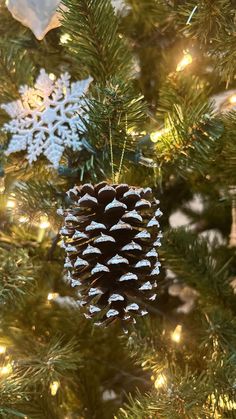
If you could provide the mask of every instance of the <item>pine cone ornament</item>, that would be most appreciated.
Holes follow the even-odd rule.
[[[86,307],[85,317],[96,319],[96,324],[109,324],[118,318],[125,321],[134,321],[137,315],[143,316],[148,313],[146,308],[156,297],[157,280],[160,264],[157,251],[162,235],[159,229],[158,219],[162,214],[158,206],[159,202],[153,196],[151,188],[141,188],[131,187],[126,184],[109,184],[103,182],[96,185],[88,184],[77,186],[67,192],[71,202],[71,207],[64,211],[59,209],[59,213],[65,217],[65,224],[61,230],[63,238],[63,246],[67,254],[65,264],[72,286],[79,286],[80,305]]]

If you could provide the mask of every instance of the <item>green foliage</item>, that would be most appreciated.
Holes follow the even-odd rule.
[[[218,71],[221,77],[229,83],[233,78],[234,72],[233,65],[235,57],[234,38],[233,34],[235,22],[235,11],[230,0],[217,0],[213,2],[209,0],[205,1],[199,1],[197,4],[193,1],[185,1],[177,10],[177,18],[182,26],[183,31],[186,36],[198,43],[205,54],[210,54],[214,61],[214,71]]]
[[[176,368],[175,371],[166,371],[165,377],[166,381],[163,388],[155,390],[155,389],[149,394],[146,395],[138,394],[136,399],[130,398],[130,404],[121,409],[116,418],[125,418],[146,419],[150,417],[154,418],[171,419],[171,418],[178,419],[184,418],[189,419],[196,418],[203,414],[205,418],[210,418],[210,411],[204,404],[209,390],[208,387],[206,377],[203,376],[197,377],[189,372],[187,368],[184,373]]]
[[[1,305],[7,304],[14,301],[14,304],[19,304],[23,301],[25,296],[32,290],[32,286],[34,282],[34,268],[26,251],[19,249],[12,250],[9,253],[9,249],[3,249],[2,247],[0,257],[1,264],[0,277],[0,301]],[[6,306],[9,308],[9,305]]]
[[[46,389],[54,381],[60,380],[65,374],[78,369],[80,357],[76,342],[72,340],[68,342],[63,342],[63,339],[54,339],[53,341],[47,342],[39,342],[37,346],[30,347],[26,341],[24,357],[18,359],[16,367],[19,374],[29,376],[31,385],[40,384]],[[28,356],[30,349],[31,357]]]
[[[122,79],[123,76],[127,77],[130,68],[131,56],[124,40],[119,36],[118,29],[118,21],[115,15],[112,7],[110,1],[104,0],[64,0],[63,4],[69,8],[63,15],[62,25],[66,33],[70,34],[71,40],[68,45],[71,50],[75,55],[82,68],[96,80],[104,83],[112,77],[118,76]]]
[[[51,31],[41,42],[36,40],[30,30],[13,19],[1,0],[0,8],[0,103],[17,99],[19,86],[23,84],[32,85],[41,67],[57,75],[68,70],[75,81],[90,75],[94,78],[88,99],[89,118],[85,120],[84,151],[78,154],[70,151],[65,154],[58,171],[46,166],[43,158],[30,167],[22,154],[6,157],[3,152],[8,139],[2,131],[0,158],[5,173],[4,182],[5,190],[0,197],[0,299],[2,310],[0,326],[0,343],[7,347],[6,354],[0,354],[0,368],[10,361],[14,371],[6,377],[0,376],[0,416],[9,419],[16,417],[62,419],[66,417],[86,419],[137,418],[187,419],[220,417],[233,419],[236,409],[221,403],[235,400],[235,351],[236,343],[235,298],[230,281],[236,277],[235,248],[228,248],[228,238],[231,228],[231,213],[232,197],[228,188],[236,183],[235,111],[223,115],[215,113],[210,96],[225,90],[225,80],[234,89],[235,38],[234,33],[235,10],[230,0],[202,1],[126,0],[127,10],[116,15],[109,0],[63,0],[67,9],[63,11],[62,28]],[[116,181],[145,186],[154,186],[164,214],[161,224],[164,231],[164,245],[159,251],[163,267],[160,276],[157,301],[150,303],[151,316],[139,319],[127,337],[118,327],[99,329],[81,315],[78,308],[79,290],[69,287],[63,268],[64,251],[58,246],[60,220],[56,214],[57,207],[69,205],[65,192],[76,184],[111,179],[111,160]],[[194,288],[196,299],[193,310],[187,314],[179,313],[180,301],[169,294],[168,287],[175,282]],[[169,216],[177,210],[182,210],[190,217],[191,229],[170,229]],[[51,224],[41,242],[37,241],[39,216],[47,214]],[[175,69],[185,49],[191,52],[194,62],[179,73]],[[222,236],[222,242],[202,237],[198,234],[215,228]],[[188,202],[196,193],[201,196],[204,208],[196,211]],[[171,334],[178,323],[183,327],[180,344],[172,341]],[[10,192],[15,194],[16,208],[10,212],[5,208]],[[163,387],[155,388],[154,382],[160,373],[167,377]],[[52,396],[49,385],[54,381],[61,382],[57,394]],[[166,128],[154,144],[150,140],[150,133]],[[59,37],[66,32],[70,37],[68,43],[62,44]],[[28,216],[29,223],[19,224],[19,216]],[[7,115],[1,111],[0,119],[1,125],[6,121]],[[53,300],[48,299],[48,293],[53,293]],[[168,276],[171,271],[175,279]]]
[[[135,91],[123,82],[119,84],[115,83],[110,83],[105,87],[97,88],[95,96],[88,101],[89,113],[89,122],[85,122],[87,129],[87,134],[88,138],[99,155],[104,161],[103,170],[107,167],[107,163],[111,158],[111,150],[113,155],[114,164],[117,170],[122,162],[122,155],[128,153],[134,153],[136,145],[135,140],[130,133],[136,129],[140,129],[145,119],[144,110],[145,112],[145,106],[140,95],[136,95]]]
[[[46,214],[52,221],[57,223],[58,220],[55,220],[55,209],[61,206],[62,201],[64,194],[60,188],[60,184],[58,186],[50,181],[46,178],[43,180],[36,180],[38,181],[32,179],[25,182],[18,182],[16,188],[14,188],[14,191],[18,205],[18,211],[19,215],[29,216],[30,221],[39,221],[40,217],[41,216]],[[37,208],[37,211],[34,210]]]
[[[232,23],[234,17],[234,13],[231,2],[228,0],[219,0],[212,2],[208,0],[206,1],[199,1],[197,4],[193,1],[186,1],[183,5],[179,6],[178,11],[182,19],[183,25],[185,24],[185,30],[191,38],[196,38],[203,46],[207,45],[209,47],[213,40],[219,38],[230,23]]]
[[[215,168],[213,165],[211,171],[214,177],[224,185],[226,178],[228,185],[234,185],[236,180],[235,173],[236,146],[235,145],[236,120],[236,111],[232,111],[223,116],[223,122],[225,126],[225,134],[222,139],[221,144],[219,144]],[[217,170],[215,169],[217,165]]]
[[[28,56],[26,52],[19,49],[19,47],[12,45],[7,45],[6,49],[5,45],[0,43],[0,80],[1,90],[0,101],[10,101],[14,99],[18,98],[19,94],[18,92],[19,86],[23,84],[32,80],[32,76],[34,73],[34,67]]]
[[[29,399],[29,391],[25,387],[25,380],[21,377],[15,374],[10,377],[4,377],[0,379],[0,412],[1,418],[13,418],[17,417],[24,418],[25,414],[21,410],[20,406],[23,402],[27,402]]]
[[[206,84],[198,78],[190,74],[185,76],[181,74],[171,73],[161,88],[159,102],[157,117],[158,125],[161,129],[154,145],[154,150],[156,164],[161,168],[163,173],[171,173],[174,167],[180,176],[185,177],[189,177],[190,173],[197,172],[201,174],[207,174],[209,169],[209,157],[214,161],[215,157],[215,153],[224,132],[224,124],[220,119],[213,115],[212,106],[208,98],[209,90]],[[152,129],[155,137],[155,120],[152,124]],[[151,156],[150,149],[149,156]]]
[[[219,305],[221,299],[230,302],[231,296],[233,300],[232,291],[227,283],[227,279],[229,276],[229,265],[231,261],[231,256],[226,254],[220,255],[217,241],[209,246],[208,240],[203,238],[197,238],[196,234],[184,229],[172,230],[166,234],[162,252],[165,259],[166,266],[175,272],[183,281],[192,286],[201,293],[201,299],[206,296],[208,304],[215,304],[217,300]],[[205,292],[208,287],[208,293]],[[166,256],[168,253],[168,259]]]

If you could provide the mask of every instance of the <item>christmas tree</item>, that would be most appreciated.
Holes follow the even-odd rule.
[[[57,419],[236,418],[236,252],[236,159],[235,4],[233,0],[198,1],[184,0],[53,0],[36,2],[32,0],[0,0],[0,295],[1,309],[0,332],[0,418]]]

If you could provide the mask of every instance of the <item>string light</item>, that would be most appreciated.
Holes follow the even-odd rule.
[[[50,301],[55,300],[59,295],[60,294],[55,292],[53,293],[49,293],[47,297],[47,300]]]
[[[229,102],[232,104],[236,104],[236,94],[232,95],[229,99]]]
[[[154,385],[155,388],[158,389],[159,389],[164,386],[167,382],[166,376],[162,373],[160,373],[155,380]]]
[[[54,81],[56,78],[55,74],[51,73],[49,75],[50,80]]]
[[[171,335],[171,338],[174,342],[179,343],[181,339],[182,327],[181,325],[177,325],[175,329]]]
[[[9,375],[12,371],[12,365],[9,363],[4,366],[0,368],[0,375],[4,376]]]
[[[60,40],[61,44],[67,44],[71,39],[70,35],[67,33],[65,33],[61,35]]]
[[[150,134],[150,138],[153,143],[156,143],[161,137],[171,131],[170,130],[169,128],[163,128],[163,129],[153,132]]]
[[[53,381],[50,385],[50,391],[52,396],[56,396],[57,393],[60,386],[60,382],[58,381]]]
[[[178,64],[176,68],[177,73],[178,72],[183,71],[186,67],[192,63],[193,59],[192,60],[192,55],[189,53],[185,51],[184,50],[184,55],[180,62]]]
[[[45,233],[46,229],[50,226],[50,224],[48,220],[47,216],[44,216],[40,218],[39,228],[38,237],[38,242],[41,242],[43,240]]]
[[[39,228],[43,229],[47,229],[50,225],[50,224],[47,217],[41,217],[40,221]]]
[[[21,223],[25,223],[29,221],[28,217],[24,216],[22,216],[19,218],[19,222]]]
[[[7,346],[1,345],[0,346],[0,355],[5,354],[7,348],[5,347]]]
[[[16,205],[15,201],[12,199],[8,199],[6,206],[8,209],[13,209]]]

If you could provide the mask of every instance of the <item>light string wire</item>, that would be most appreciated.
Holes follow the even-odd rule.
[[[109,117],[109,136],[110,152],[111,165],[112,171],[112,182],[115,183],[114,166],[114,162],[113,145],[112,139],[111,122]]]
[[[124,158],[127,143],[128,135],[127,137],[128,125],[127,114],[126,112],[125,119],[125,137],[122,150],[120,161],[117,177],[117,182],[118,184],[119,180],[122,169]]]

